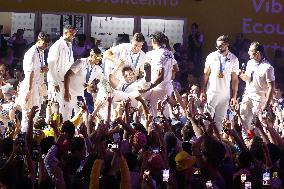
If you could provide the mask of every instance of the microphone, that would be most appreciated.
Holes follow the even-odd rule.
[[[241,65],[241,71],[244,72],[246,71],[246,63],[244,61]]]

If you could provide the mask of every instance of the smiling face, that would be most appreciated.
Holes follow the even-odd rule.
[[[92,49],[90,52],[90,60],[92,64],[94,64],[98,65],[102,59],[102,57],[98,54],[96,54]]]
[[[136,54],[140,52],[143,46],[143,43],[145,42],[138,42],[134,40],[132,40],[131,43],[131,52],[132,50],[133,54]]]
[[[136,75],[134,74],[133,70],[126,70],[123,75],[126,82],[129,83],[133,82],[135,78],[134,76]]]
[[[50,43],[45,42],[45,41],[41,39],[39,40],[38,40],[37,44],[39,49],[42,50],[44,50],[48,48],[49,44]]]
[[[77,32],[77,30],[75,29],[67,29],[69,30],[65,30],[64,33],[64,37],[66,41],[71,42],[73,41]]]
[[[216,48],[220,54],[222,54],[226,52],[227,50],[228,52],[228,47],[229,47],[228,43],[226,43],[223,41],[216,41]]]
[[[253,60],[259,61],[261,59],[261,55],[259,51],[256,50],[255,45],[250,45],[248,52],[250,60],[251,59],[255,59]]]

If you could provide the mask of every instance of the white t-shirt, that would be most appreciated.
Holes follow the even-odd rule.
[[[144,52],[142,50],[138,53],[137,54],[133,54],[131,50],[131,43],[123,43],[121,44],[111,48],[111,50],[115,57],[125,61],[125,66],[129,66],[133,68],[136,74],[140,73],[139,72],[139,70],[143,70],[144,64],[146,60],[146,56]]]
[[[153,50],[146,53],[146,55],[151,66],[151,83],[152,83],[157,80],[159,71],[162,69],[164,69],[164,78],[162,82],[156,87],[160,87],[165,85],[171,83],[173,67],[176,63],[177,64],[176,60],[175,60],[172,52],[164,48],[160,48]]]
[[[121,81],[118,85],[116,89],[127,93],[135,91],[140,89],[143,88],[144,84],[145,83],[147,83],[142,79],[138,79],[140,80],[137,80],[131,83],[122,82]]]
[[[206,67],[211,69],[207,86],[207,94],[212,94],[221,93],[219,94],[230,96],[230,90],[231,76],[232,72],[238,73],[239,67],[239,62],[237,58],[233,53],[229,52],[227,56],[225,57],[218,53],[218,51],[214,51],[208,55],[206,59],[205,66]],[[222,64],[222,69],[224,77],[219,79],[218,75],[220,72],[220,64]]]
[[[258,62],[253,59],[248,61],[246,70],[245,75],[249,77],[251,79],[246,84],[245,94],[249,97],[259,101],[261,97],[264,97],[268,89],[268,84],[266,83],[270,82],[275,81],[274,69],[266,59],[264,59],[260,62]]]
[[[70,69],[71,69],[74,74],[70,78],[70,83],[69,87],[70,93],[72,96],[83,96],[84,94],[84,84],[92,82],[95,79],[101,79],[104,77],[103,72],[101,67],[97,65],[91,65],[87,60],[87,58],[82,58],[77,60],[76,60]],[[89,71],[90,76],[88,82],[87,79],[87,75]]]
[[[23,63],[23,68],[25,76],[25,78],[23,82],[22,81],[23,85],[28,85],[29,83],[29,76],[33,70],[34,74],[33,79],[33,85],[38,84],[36,85],[41,85],[44,80],[44,76],[45,75],[41,74],[41,67],[45,66],[44,52],[40,50],[37,46],[38,45],[34,45],[25,53]]]
[[[48,59],[47,59],[49,71],[48,70],[47,78],[48,82],[51,82],[55,84],[53,85],[58,85],[59,82],[63,82],[64,80],[64,76],[74,62],[72,47],[72,43],[65,41],[63,37],[62,37],[58,40],[50,47],[48,55]]]

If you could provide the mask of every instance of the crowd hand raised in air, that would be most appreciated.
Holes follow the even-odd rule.
[[[236,98],[231,98],[230,101],[230,106],[232,107],[236,107],[234,106],[238,105],[238,100],[237,102]]]
[[[207,101],[207,97],[206,93],[202,92],[200,94],[200,99],[202,103],[206,103]]]

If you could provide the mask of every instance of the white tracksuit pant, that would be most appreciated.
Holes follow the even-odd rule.
[[[214,116],[214,120],[219,131],[219,132],[223,130],[223,127],[222,122],[226,115],[227,110],[229,105],[230,96],[228,95],[223,95],[219,93],[214,93],[216,94],[211,93],[213,94],[207,94],[207,96],[208,110],[213,119]]]
[[[159,100],[164,100],[166,96],[171,96],[173,91],[173,87],[171,83],[169,82],[165,82],[167,83],[163,83],[154,88],[145,94],[145,98],[150,104],[150,111],[154,117],[157,115],[157,104]]]
[[[258,115],[257,114],[263,105],[264,105],[265,101],[265,97],[264,95],[259,99],[261,100],[256,100],[255,98],[251,98],[246,95],[244,95],[242,101],[240,105],[240,114],[243,121],[243,126],[245,130],[252,129],[252,128],[251,124],[254,117]]]
[[[48,91],[49,99],[50,100],[58,102],[59,106],[59,112],[62,114],[63,122],[71,119],[72,113],[72,109],[75,107],[77,107],[77,97],[75,97],[71,95],[71,99],[70,102],[66,102],[64,99],[64,84],[63,82],[59,82],[60,91],[59,92],[55,92],[54,85],[50,83],[49,83],[48,87]]]
[[[28,123],[28,113],[33,106],[38,106],[40,110],[41,106],[41,104],[43,100],[43,95],[44,95],[42,90],[43,86],[42,84],[34,82],[32,86],[32,89],[27,102],[25,100],[26,96],[28,92],[28,88],[26,83],[21,83],[19,91],[19,95],[16,101],[16,103],[20,105],[22,110],[21,130],[22,132],[26,132],[27,131]],[[39,113],[40,112],[36,113],[39,114]]]

